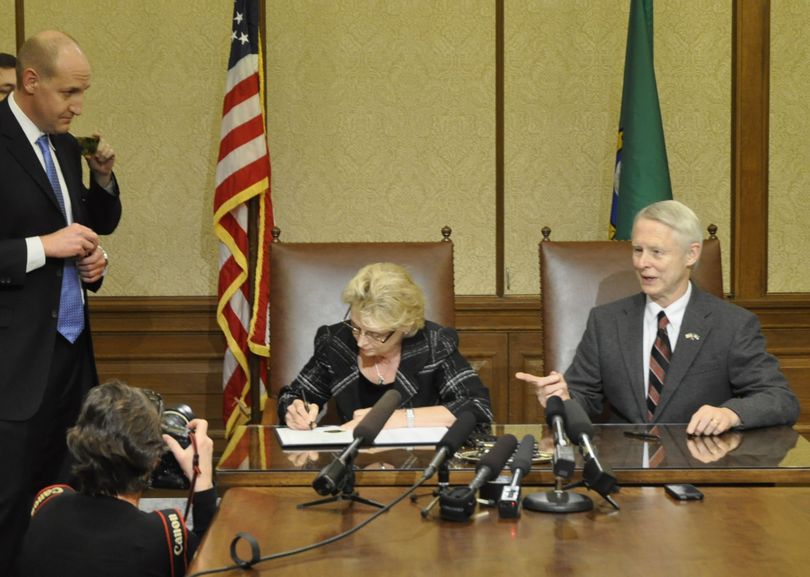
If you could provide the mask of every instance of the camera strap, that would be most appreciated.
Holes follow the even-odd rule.
[[[171,575],[174,577],[185,575],[188,562],[188,552],[187,548],[188,536],[188,530],[184,521],[179,518],[179,510],[175,509],[154,510],[154,512],[161,520],[163,527],[164,533],[167,545],[171,568]]]
[[[40,508],[42,506],[53,498],[63,494],[70,494],[75,493],[74,489],[68,485],[64,484],[57,484],[46,487],[38,493],[33,502],[30,514],[33,517]]]
[[[187,499],[183,520],[187,521],[190,510],[192,505],[196,482],[197,478],[200,473],[199,460],[199,456],[196,439],[194,431],[189,431],[189,437],[194,453],[192,463],[192,476],[190,480],[189,493]]]

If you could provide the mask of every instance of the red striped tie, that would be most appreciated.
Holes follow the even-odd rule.
[[[662,441],[659,441],[658,445],[653,453],[649,458],[649,468],[658,468],[664,460],[666,456],[666,452]],[[661,438],[662,432],[659,426],[655,425],[649,432],[650,434],[655,435]],[[652,444],[647,442],[651,449]]]
[[[666,328],[669,322],[663,310],[658,313],[658,327],[656,339],[652,348],[650,360],[649,381],[647,402],[648,414],[648,421],[653,421],[655,412],[660,400],[661,393],[670,363],[671,355],[671,348]]]

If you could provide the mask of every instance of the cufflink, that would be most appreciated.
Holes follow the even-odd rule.
[[[104,265],[104,269],[101,276],[105,276],[108,270],[109,264],[109,259],[108,254],[99,244],[99,247],[98,247],[101,251],[103,255],[105,264]]]

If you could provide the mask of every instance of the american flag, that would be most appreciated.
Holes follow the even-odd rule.
[[[261,356],[259,382],[264,399],[267,359],[269,355],[268,294],[269,281],[265,255],[273,222],[270,182],[270,163],[265,131],[263,88],[263,67],[259,29],[259,0],[235,0],[226,86],[221,126],[214,206],[214,228],[220,244],[217,320],[227,342],[223,368],[223,412],[227,437],[250,417],[250,371],[248,360],[250,352]],[[250,226],[257,226],[258,251],[254,281],[254,303],[249,300],[249,254],[248,231]],[[259,222],[248,222],[248,201],[259,198]]]

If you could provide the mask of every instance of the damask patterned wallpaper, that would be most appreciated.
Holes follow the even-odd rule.
[[[456,292],[462,294],[493,294],[495,290],[495,16],[493,0],[377,2],[307,0],[292,2],[268,2],[268,57],[269,131],[273,167],[275,215],[284,239],[297,241],[364,240],[440,240],[442,226],[450,225],[454,233]]]
[[[771,4],[770,122],[769,179],[769,225],[768,292],[805,292],[810,290],[810,262],[807,249],[810,243],[810,150],[810,47],[807,43],[807,31],[810,27],[810,4],[804,0],[785,0]]]
[[[67,31],[80,42],[93,67],[93,82],[85,100],[84,114],[73,122],[72,133],[79,135],[99,130],[110,140],[117,153],[116,171],[121,186],[124,215],[117,231],[103,242],[111,258],[111,267],[101,294],[107,296],[208,295],[216,292],[217,249],[211,225],[214,175],[219,139],[219,123],[226,68],[231,2],[214,0],[173,2],[154,1],[109,3],[102,0],[26,0],[26,34],[53,27]]]
[[[276,218],[286,240],[423,240],[439,238],[442,225],[452,226],[456,252],[456,293],[493,295],[495,288],[495,0],[410,1],[356,0],[267,0],[268,133],[273,165],[273,192]],[[228,0],[114,2],[95,0],[25,0],[27,33],[58,26],[79,39],[93,64],[94,83],[74,132],[79,135],[100,129],[115,145],[126,211],[120,229],[104,242],[114,261],[103,295],[213,295],[216,287],[217,249],[210,220],[231,8]],[[510,0],[506,4],[506,245],[511,294],[537,294],[537,245],[542,225],[552,226],[555,239],[598,239],[606,236],[625,46],[628,1]],[[656,3],[656,65],[675,196],[693,206],[705,223],[717,223],[724,247],[729,241],[731,3],[670,0]]]
[[[4,52],[12,54],[16,53],[15,11],[15,0],[0,0],[0,52]]]
[[[549,1],[506,3],[506,176],[507,204],[506,249],[512,293],[529,294],[538,292],[537,246],[543,226],[551,226],[553,240],[584,240],[607,239],[624,66],[629,2]],[[731,3],[701,3],[693,0],[670,0],[655,3],[655,66],[674,197],[693,207],[704,224],[717,223],[722,246],[729,246]],[[728,287],[728,252],[723,255]]]

